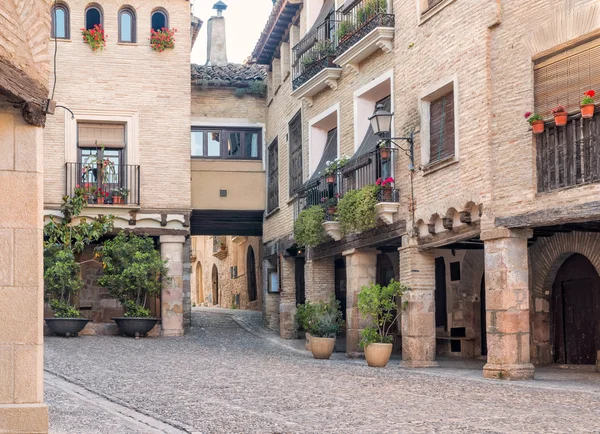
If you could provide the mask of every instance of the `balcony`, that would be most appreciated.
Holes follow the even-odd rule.
[[[226,237],[222,236],[214,236],[213,239],[213,256],[217,258],[218,259],[224,259],[227,255],[228,251],[226,241]]]
[[[335,63],[342,67],[347,67],[358,74],[360,62],[367,58],[380,49],[386,53],[391,53],[393,46],[395,16],[389,12],[387,0],[362,0],[356,2],[349,8],[340,8],[337,12],[337,29],[336,33],[337,43]]]
[[[600,113],[596,112],[591,119],[583,119],[580,114],[569,116],[567,125],[563,127],[558,127],[552,122],[547,122],[543,133],[536,136],[537,154],[537,184],[538,192],[548,192],[568,187],[593,183],[600,181]]]
[[[111,164],[109,169],[103,168],[101,164],[92,166],[88,164],[78,163],[66,163],[66,195],[73,196],[77,188],[82,189],[89,205],[104,205],[117,206],[121,205],[140,206],[140,165],[116,165]]]

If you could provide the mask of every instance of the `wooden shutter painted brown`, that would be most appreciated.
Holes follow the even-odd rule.
[[[454,101],[453,90],[451,92],[430,103],[430,163],[441,161],[454,155],[455,151]]]
[[[535,112],[546,118],[551,117],[551,110],[559,105],[564,105],[569,113],[578,111],[584,92],[591,90],[600,91],[600,39],[595,41],[569,49],[536,64],[534,68],[534,78]]]
[[[86,148],[95,147],[103,147],[109,149],[121,149],[125,147],[125,124],[112,124],[90,123],[78,123],[78,146]]]
[[[299,111],[289,124],[289,145],[290,149],[289,162],[289,195],[293,196],[295,190],[302,185],[303,176],[302,165],[302,127],[301,114]]]
[[[279,193],[278,189],[279,185],[278,174],[278,140],[276,138],[269,147],[268,152],[268,181],[267,212],[271,212],[277,208],[279,204]]]

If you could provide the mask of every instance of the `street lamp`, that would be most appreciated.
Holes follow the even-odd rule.
[[[411,131],[409,137],[389,137],[391,133],[392,120],[393,114],[385,110],[384,106],[380,103],[376,107],[374,114],[368,118],[374,133],[380,137],[380,143],[384,143],[388,142],[401,150],[409,157],[410,161],[409,170],[414,171],[414,131]],[[408,143],[408,147],[405,148],[397,144],[394,140],[403,140]]]

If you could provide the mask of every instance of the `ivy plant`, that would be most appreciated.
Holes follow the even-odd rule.
[[[298,217],[294,224],[294,239],[298,245],[307,246],[311,247],[321,244],[325,239],[325,232],[322,224],[325,220],[325,210],[322,206],[314,205],[302,211]]]
[[[373,343],[391,343],[393,338],[390,334],[390,330],[399,317],[401,310],[398,306],[401,298],[408,290],[406,286],[392,279],[388,285],[384,286],[373,283],[367,286],[363,286],[358,296],[358,310],[363,317],[372,319],[374,326],[367,327],[361,331],[361,337],[360,345],[363,347]]]
[[[337,207],[337,217],[340,223],[340,228],[343,234],[362,232],[376,227],[376,211],[375,206],[377,203],[377,196],[381,188],[376,185],[367,185],[361,189],[348,191],[339,201]]]

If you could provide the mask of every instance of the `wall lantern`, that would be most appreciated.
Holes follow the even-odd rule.
[[[393,114],[385,110],[383,104],[377,104],[374,114],[370,117],[368,119],[375,134],[380,137],[380,145],[388,143],[400,149],[409,157],[410,161],[409,170],[414,171],[414,131],[411,131],[409,137],[391,137],[390,138]],[[408,147],[406,148],[399,145],[394,141],[402,140],[408,142]]]

